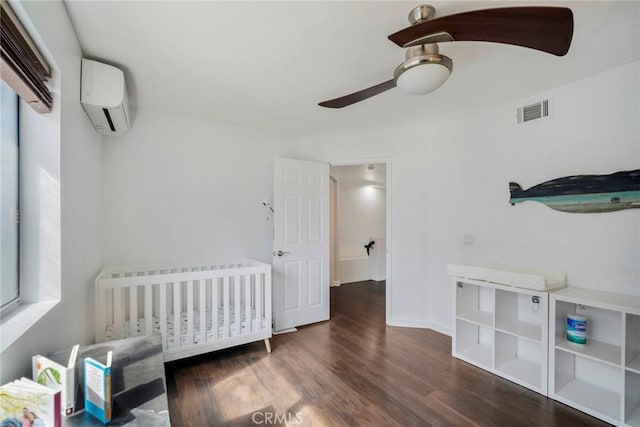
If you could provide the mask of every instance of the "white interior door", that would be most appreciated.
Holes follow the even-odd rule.
[[[329,164],[281,158],[276,158],[274,164],[274,244],[273,275],[275,331],[279,331],[302,325],[330,319],[329,318]]]

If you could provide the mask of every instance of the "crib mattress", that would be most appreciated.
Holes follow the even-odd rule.
[[[235,317],[235,311],[233,307],[230,307],[229,314],[229,334],[228,337],[224,325],[224,312],[222,308],[218,311],[217,322],[218,326],[217,337],[213,328],[212,313],[208,310],[205,315],[205,320],[206,324],[204,330],[206,337],[206,341],[213,341],[236,336]],[[188,313],[181,313],[180,342],[176,336],[175,320],[172,314],[165,319],[168,349],[180,348],[188,344],[188,339],[187,328],[188,322]],[[128,320],[123,323],[122,330],[122,338],[147,335],[145,319],[137,319],[132,328],[132,322]],[[200,313],[196,310],[193,314],[193,345],[199,344],[203,336],[203,332],[200,323]],[[245,317],[245,309],[241,308],[240,336],[248,333]],[[257,316],[255,310],[251,310],[250,327],[249,331],[258,331],[257,324]],[[154,316],[152,322],[152,329],[151,333],[161,334],[160,319]],[[108,325],[105,331],[105,336],[108,340],[116,338],[113,325]],[[262,327],[264,328],[266,324],[266,318],[262,316]]]

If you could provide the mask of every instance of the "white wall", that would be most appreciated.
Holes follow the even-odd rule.
[[[386,193],[383,182],[366,180],[350,171],[358,167],[348,166],[331,167],[331,173],[337,178],[338,186],[338,250],[339,258],[338,279],[343,283],[363,281],[372,279],[370,268],[370,259],[364,246],[373,237],[384,237],[386,232]]]
[[[370,237],[385,237],[385,231],[386,193],[384,189],[366,182],[345,180],[339,180],[339,250],[340,258],[355,257],[366,257],[367,255],[364,245],[368,243]]]
[[[41,162],[42,171],[47,177],[47,188],[55,191],[38,198],[49,206],[58,205],[61,211],[48,211],[48,222],[39,222],[40,226],[54,225],[53,230],[46,230],[50,238],[43,241],[33,236],[23,243],[22,253],[40,253],[42,244],[60,247],[59,259],[40,260],[50,265],[22,265],[29,272],[43,271],[50,276],[57,274],[62,299],[58,304],[0,355],[0,383],[31,373],[31,356],[37,353],[45,353],[68,347],[75,343],[89,343],[92,338],[92,282],[102,263],[100,236],[101,213],[100,204],[102,156],[101,139],[91,126],[79,102],[80,92],[80,69],[81,51],[62,1],[29,1],[21,4],[36,30],[34,37],[44,43],[48,55],[53,58],[56,75],[54,79],[54,112],[49,116],[34,117],[32,113],[25,110],[23,128],[30,130],[21,136],[26,148],[49,153],[47,162]],[[26,273],[22,279],[44,281],[44,277]],[[22,208],[34,211],[34,206],[26,205]],[[33,293],[28,298],[41,298]],[[57,270],[50,264],[58,264]]]
[[[508,105],[498,106],[475,116],[452,118],[448,123],[421,123],[412,128],[408,127],[308,137],[300,141],[300,156],[311,160],[330,161],[361,157],[390,156],[392,167],[390,192],[392,231],[391,324],[427,326],[447,332],[451,325],[451,284],[446,272],[447,263],[494,262],[566,271],[570,285],[640,295],[640,209],[598,214],[566,214],[533,202],[509,206],[508,182],[516,181],[526,188],[553,178],[576,174],[605,173],[640,168],[639,94],[639,63],[635,62]],[[550,95],[553,102],[553,119],[521,125],[515,125],[515,107]],[[465,232],[475,236],[475,246],[462,245]]]
[[[104,139],[104,255],[106,265],[176,262],[213,261],[250,257],[270,263],[272,258],[272,217],[260,201],[273,198],[273,160],[276,155],[286,155],[286,140],[266,133],[194,119],[139,110],[131,129],[124,137]]]

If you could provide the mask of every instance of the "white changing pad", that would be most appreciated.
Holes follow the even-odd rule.
[[[479,280],[510,286],[540,291],[550,291],[566,286],[566,274],[559,272],[543,272],[525,268],[508,266],[508,267],[501,266],[497,267],[458,265],[448,265],[448,274],[455,277]]]

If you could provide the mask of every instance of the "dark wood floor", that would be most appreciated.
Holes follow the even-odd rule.
[[[296,332],[272,337],[273,352],[267,356],[262,342],[166,364],[171,420],[172,426],[219,426],[272,425],[335,426],[371,425],[377,426],[593,426],[605,424],[580,412],[451,357],[451,338],[429,330],[385,326],[384,283],[362,282],[331,289],[331,320],[301,328]]]

